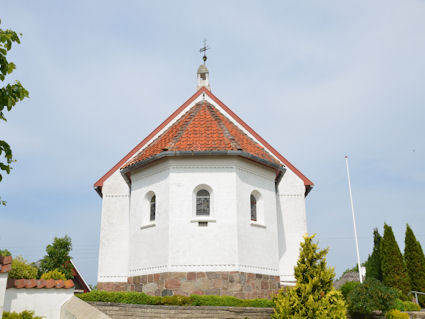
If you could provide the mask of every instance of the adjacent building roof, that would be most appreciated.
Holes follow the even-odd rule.
[[[11,270],[12,256],[0,256],[0,273],[6,273],[10,271]]]
[[[301,179],[306,187],[306,195],[314,184],[296,168],[284,157],[243,121],[205,87],[201,87],[197,92],[134,148],[100,179],[94,185],[96,191],[101,195],[101,190],[106,179],[119,169],[128,167],[136,163],[153,156],[159,152],[169,152],[165,149],[183,149],[187,150],[189,145],[211,151],[215,148],[223,148],[228,151],[248,152],[256,158],[287,167]],[[201,96],[207,96],[225,112],[234,121],[231,121],[220,112],[210,103],[197,103],[183,114],[187,107],[194,103]],[[206,129],[199,126],[200,123],[206,124],[206,118],[211,119],[208,128],[214,133],[198,142],[193,137],[196,133]],[[242,131],[244,130],[256,140],[255,141]],[[195,118],[197,124],[192,123]],[[237,150],[240,145],[242,150]]]
[[[73,281],[75,285],[75,293],[82,293],[82,292],[86,293],[91,291],[91,289],[84,279],[82,275],[72,260],[70,260],[71,263],[73,267],[72,269]]]
[[[8,279],[7,284],[7,288],[19,288],[17,289],[26,288],[45,288],[49,289],[53,288],[60,289],[69,289],[74,287],[74,282],[70,279],[65,281],[63,280],[52,280],[54,279],[49,280],[39,279],[41,280],[33,279]]]
[[[196,104],[191,108],[163,133],[137,154],[131,160],[124,164],[122,168],[129,167],[165,152],[169,154],[177,153],[188,154],[185,152],[192,152],[198,154],[226,154],[225,152],[234,151],[235,155],[243,152],[251,155],[253,160],[257,159],[264,163],[274,164],[273,167],[283,166],[279,161],[228,119],[215,107],[209,102],[204,100]]]

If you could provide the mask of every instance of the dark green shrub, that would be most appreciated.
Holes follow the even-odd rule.
[[[384,223],[384,234],[381,243],[380,251],[381,257],[381,265],[383,280],[383,282],[386,286],[396,288],[402,291],[403,294],[406,295],[410,292],[410,282],[406,266],[398,245],[396,241],[391,227]]]
[[[420,244],[417,240],[412,230],[408,224],[406,228],[405,239],[405,245],[404,256],[412,290],[417,291],[425,292],[425,257],[422,248]],[[425,296],[419,294],[419,303],[425,308]]]
[[[36,279],[38,270],[36,267],[29,263],[24,259],[20,256],[19,256],[12,260],[12,262],[11,269],[8,275],[9,278],[14,279]]]
[[[394,309],[387,312],[385,318],[388,319],[409,319],[409,315],[406,313],[401,313],[399,310],[395,309]]]
[[[192,295],[189,297],[176,295],[163,297],[155,296],[150,296],[144,293],[138,292],[116,292],[96,291],[92,291],[84,294],[79,294],[76,296],[85,301],[92,302],[106,302],[117,303],[136,304],[159,305],[191,306],[224,306],[247,307],[272,307],[272,301],[268,299],[239,299],[234,297],[228,296],[200,295]]]
[[[421,307],[415,303],[414,303],[410,301],[405,301],[398,299],[397,298],[394,305],[394,309],[396,309],[402,311],[420,311],[421,309]]]
[[[388,287],[384,286],[379,280],[373,279],[367,279],[364,283],[357,286],[348,294],[348,308],[351,314],[352,313],[368,314],[374,311],[380,311],[385,312],[389,310],[394,308],[395,301],[399,294],[395,289]]]
[[[345,300],[347,300],[348,294],[356,287],[361,283],[358,282],[351,281],[344,283],[340,288],[340,290],[342,294],[343,295]]]
[[[374,278],[378,280],[382,281],[381,257],[380,247],[382,238],[380,234],[379,233],[377,228],[375,228],[373,232],[374,245],[373,250],[371,256],[370,254],[366,263],[366,279]]]
[[[41,319],[43,318],[39,316],[35,316],[34,312],[25,310],[26,311],[20,312],[22,313],[10,312],[3,312],[3,319]]]

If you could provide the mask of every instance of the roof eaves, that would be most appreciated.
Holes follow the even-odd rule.
[[[287,167],[303,180],[306,190],[305,194],[306,196],[313,187],[314,183],[304,175],[282,155],[268,143],[257,133],[222,102],[210,91],[204,87],[202,87],[190,98],[174,112],[142,141],[137,145],[100,179],[93,185],[97,193],[102,197],[102,187],[105,180],[117,170],[118,170],[134,155],[144,146],[158,133],[177,116],[191,103],[201,94],[206,94],[235,120],[262,144],[267,149],[283,163]]]
[[[128,175],[130,172],[142,167],[153,162],[166,157],[185,156],[238,156],[255,161],[256,162],[275,169],[283,173],[287,170],[284,165],[279,165],[270,161],[264,159],[254,155],[247,152],[236,150],[231,151],[223,150],[216,150],[212,151],[165,151],[155,155],[143,160],[136,162],[125,167],[121,168],[121,174],[129,185],[130,181]]]

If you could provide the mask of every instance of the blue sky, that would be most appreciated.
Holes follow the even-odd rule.
[[[30,99],[18,104],[0,127],[0,136],[11,144],[17,161],[11,174],[0,183],[0,194],[9,204],[0,208],[0,246],[33,261],[43,257],[45,247],[56,236],[71,235],[74,246],[72,254],[89,283],[96,283],[101,202],[92,184],[196,91],[196,69],[202,61],[198,50],[206,37],[210,47],[208,65],[213,93],[218,97],[316,184],[307,199],[308,232],[316,233],[322,247],[330,247],[328,263],[336,267],[337,275],[356,263],[355,250],[344,158],[345,153],[349,155],[358,228],[361,259],[365,261],[372,248],[372,230],[386,222],[392,226],[402,250],[406,223],[410,224],[420,242],[425,246],[425,148],[423,126],[425,118],[425,40],[425,2],[409,0],[363,1],[129,1],[6,1],[1,4],[1,29],[10,28],[23,33],[22,44],[14,48],[9,57],[17,64],[17,69],[7,80],[19,79],[30,92]]]

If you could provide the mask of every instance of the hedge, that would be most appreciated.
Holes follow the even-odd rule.
[[[394,310],[395,309],[402,311],[420,311],[421,309],[421,307],[417,304],[410,301],[403,301],[399,299],[396,299],[394,306]]]
[[[2,318],[5,319],[41,319],[43,318],[39,316],[35,316],[34,312],[26,310],[20,313],[12,312],[3,312],[3,314]]]
[[[409,315],[407,313],[403,313],[398,310],[394,309],[387,312],[385,318],[388,319],[409,319]]]
[[[105,302],[118,303],[133,304],[156,305],[194,306],[222,306],[245,307],[273,307],[272,300],[266,299],[239,299],[235,297],[227,296],[203,295],[192,295],[188,297],[179,295],[162,297],[156,296],[152,296],[139,292],[118,292],[96,291],[92,291],[88,293],[75,295],[86,302]]]

